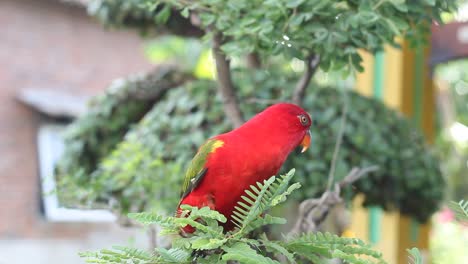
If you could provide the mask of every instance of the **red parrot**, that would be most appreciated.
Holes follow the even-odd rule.
[[[231,220],[231,214],[246,189],[257,182],[261,182],[277,174],[290,152],[300,145],[303,153],[309,146],[311,138],[309,129],[311,124],[311,119],[308,113],[297,105],[286,103],[280,103],[271,106],[255,116],[241,126],[227,133],[215,136],[207,140],[199,149],[192,161],[185,175],[181,196],[176,215],[181,216],[180,204],[185,204],[201,208],[207,206],[223,214],[229,220],[223,225],[226,231],[231,230],[234,226]],[[194,233],[194,228],[190,226],[185,226],[181,233]]]

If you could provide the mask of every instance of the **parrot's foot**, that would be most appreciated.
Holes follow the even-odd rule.
[[[190,235],[194,233],[196,229],[193,227],[189,225],[186,226],[180,229],[179,234],[181,236],[185,238],[189,237]]]
[[[192,263],[197,263],[197,259],[199,258],[203,258],[210,255],[217,253],[219,253],[220,250],[218,249],[214,249],[216,250],[194,250],[191,255],[192,261]]]

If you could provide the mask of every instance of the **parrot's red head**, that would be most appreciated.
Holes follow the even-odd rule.
[[[310,128],[312,121],[310,115],[303,109],[295,104],[287,103],[278,103],[267,108],[263,111],[255,116],[242,126],[241,130],[244,126],[248,131],[256,131],[256,135],[261,135],[265,138],[258,139],[268,141],[273,144],[277,142],[280,145],[287,147],[287,152],[292,151],[295,147],[302,146],[302,152],[306,151],[309,148],[311,140],[309,128]]]

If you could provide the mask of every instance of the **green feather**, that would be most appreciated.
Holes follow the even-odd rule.
[[[190,165],[186,172],[183,184],[181,195],[181,199],[185,198],[188,194],[194,190],[202,180],[208,169],[205,167],[208,156],[224,145],[223,141],[216,139],[209,139],[201,146],[195,156],[192,160]]]

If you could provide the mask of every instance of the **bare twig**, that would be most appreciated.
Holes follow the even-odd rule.
[[[342,202],[342,198],[340,197],[341,189],[352,184],[359,179],[371,172],[378,170],[378,166],[371,166],[362,169],[357,167],[354,167],[343,180],[335,184],[335,188],[333,191],[329,190],[325,191],[320,198],[310,199],[305,200],[300,204],[299,209],[298,217],[295,225],[289,233],[289,235],[294,235],[304,233],[317,231],[320,225],[326,217],[331,209],[337,204]]]
[[[161,65],[151,72],[147,74],[145,74],[143,78],[136,78],[134,84],[136,87],[128,96],[129,98],[144,101],[156,101],[163,97],[166,92],[170,89],[177,87],[186,82],[194,79],[193,76],[179,69],[176,65]]]
[[[293,103],[300,105],[305,94],[305,91],[309,84],[311,79],[316,71],[318,67],[320,60],[320,56],[316,54],[312,54],[314,55],[309,56],[305,63],[306,63],[304,73],[303,75],[297,84],[294,90],[292,100]]]
[[[219,82],[219,89],[222,99],[226,115],[227,115],[234,127],[238,127],[244,123],[244,121],[238,103],[234,90],[234,86],[231,78],[230,65],[229,61],[221,49],[222,41],[222,37],[221,33],[215,33],[213,39],[213,52],[216,65],[218,84]]]
[[[156,228],[153,224],[152,226],[149,226],[148,231],[149,244],[149,248],[150,252],[153,252],[158,245],[157,244],[157,233]]]
[[[336,142],[332,159],[328,178],[327,190],[328,192],[331,188],[333,183],[336,165],[340,148],[342,143],[344,132],[346,125],[346,120],[348,108],[348,104],[347,99],[345,94],[344,96],[344,104],[341,117],[340,127],[338,133]]]

